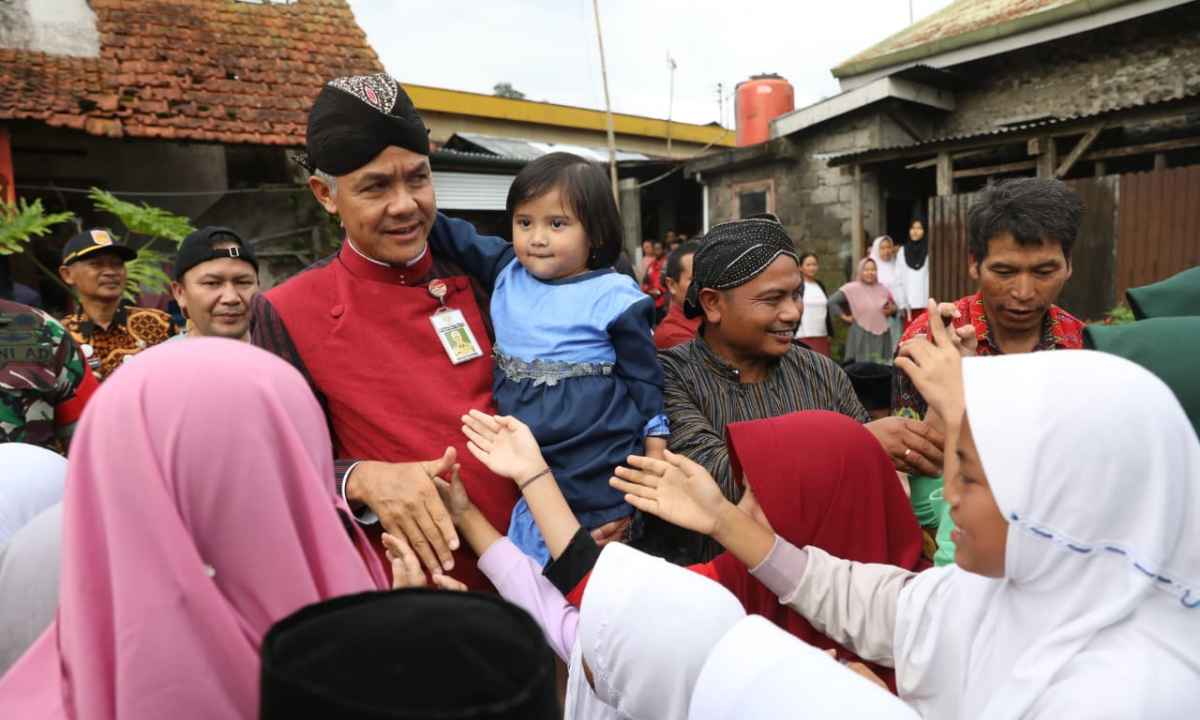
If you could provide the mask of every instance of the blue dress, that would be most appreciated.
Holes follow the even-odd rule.
[[[530,427],[568,503],[584,527],[592,528],[632,514],[633,509],[607,481],[630,454],[644,454],[644,437],[669,434],[663,407],[663,377],[652,338],[653,302],[631,279],[610,269],[593,270],[564,280],[544,281],[533,276],[517,261],[512,246],[501,238],[479,236],[471,247],[455,247],[454,239],[471,237],[465,233],[445,233],[446,246],[431,235],[432,251],[457,263],[491,291],[490,314],[496,338],[493,395],[500,413],[516,417]],[[508,536],[527,554],[546,563],[549,553],[523,498],[514,509]]]

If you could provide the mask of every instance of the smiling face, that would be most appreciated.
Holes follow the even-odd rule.
[[[757,359],[778,358],[786,354],[792,346],[792,340],[801,317],[800,295],[803,287],[801,272],[795,260],[787,256],[779,256],[763,272],[746,284],[726,291],[719,291],[708,288],[701,291],[700,300],[705,316],[705,339],[715,346],[723,347],[733,354],[742,358]]]
[[[877,267],[874,261],[868,260],[863,263],[863,267],[861,273],[861,282],[868,285],[876,284],[878,277]]]
[[[65,283],[74,288],[82,298],[91,299],[103,302],[114,302],[120,300],[127,278],[126,262],[114,252],[104,251],[96,251],[85,257],[60,268],[60,275]]]
[[[428,157],[397,146],[389,146],[366,165],[350,173],[336,178],[336,191],[332,191],[320,178],[311,178],[309,183],[313,193],[326,210],[339,216],[348,236],[357,249],[372,259],[391,264],[402,264],[416,259],[424,251],[427,239],[436,217],[436,201]]]
[[[586,271],[591,248],[588,238],[582,224],[571,209],[564,204],[557,188],[523,202],[513,210],[513,241],[516,254],[523,267],[540,280],[562,279],[578,275]]]
[[[1008,525],[996,502],[974,441],[969,422],[964,416],[956,447],[952,449],[953,441],[948,443],[945,467],[944,498],[949,505],[951,518],[955,526],[952,536],[955,547],[955,563],[964,570],[988,577],[1004,577]]]
[[[980,262],[972,262],[969,269],[971,278],[978,281],[988,321],[1010,335],[1024,334],[1038,331],[1048,310],[1057,300],[1066,282],[1071,277],[1071,267],[1060,244],[1051,242],[1029,245],[1020,245],[1010,233],[1005,232],[991,239],[988,244],[987,256]]]
[[[818,258],[814,255],[809,255],[804,258],[801,268],[805,279],[809,281],[815,281],[820,268]]]
[[[245,338],[249,330],[250,314],[250,302],[259,289],[256,270],[248,262],[232,258],[217,258],[199,264],[189,269],[178,282],[172,282],[172,292],[179,306],[193,323],[195,335],[239,339]],[[215,249],[224,249],[236,245],[228,242],[215,244]]]

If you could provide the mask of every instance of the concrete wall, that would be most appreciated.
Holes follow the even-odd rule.
[[[992,128],[998,123],[1051,114],[1059,116],[1094,113],[1118,107],[1200,92],[1200,3],[1193,3],[1122,24],[955,67],[954,71],[970,79],[972,87],[956,93],[958,108],[936,127],[939,136]]]
[[[96,26],[96,17],[86,0],[0,0],[0,48],[40,51],[56,55],[95,57],[99,56],[99,36]]]
[[[825,157],[869,146],[877,141],[884,125],[872,111],[825,124],[789,143],[787,156],[783,159],[731,172],[706,174],[710,224],[738,218],[738,191],[748,185],[764,182],[773,183],[773,212],[778,215],[799,250],[817,252],[822,264],[821,278],[828,285],[839,285],[846,280],[852,251],[851,243],[853,175],[851,171],[827,166]],[[862,200],[863,226],[869,235],[881,225],[880,193],[875,177],[870,173],[864,173]]]

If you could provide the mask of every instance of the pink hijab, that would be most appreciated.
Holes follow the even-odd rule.
[[[243,343],[218,339],[194,339],[160,346],[139,355],[110,378],[88,405],[72,444],[64,504],[60,601],[57,619],[0,682],[0,703],[6,717],[198,720],[202,718],[252,718],[257,716],[261,640],[271,624],[303,606],[333,596],[387,587],[382,567],[333,490],[331,446],[323,415],[301,375],[277,357]]]
[[[865,258],[859,263],[855,281],[843,285],[840,290],[847,298],[855,323],[874,335],[879,335],[889,331],[887,318],[883,313],[883,307],[892,297],[887,287],[878,281],[869,285],[861,281],[866,263],[875,261],[870,258]]]

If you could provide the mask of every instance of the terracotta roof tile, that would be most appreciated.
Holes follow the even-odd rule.
[[[100,39],[100,58],[63,57],[37,52],[0,49],[0,119],[36,119],[58,127],[80,128],[91,134],[112,137],[147,137],[296,146],[303,145],[308,106],[329,76],[378,72],[383,68],[345,0],[301,0],[291,5],[254,5],[222,0],[91,0]]]

